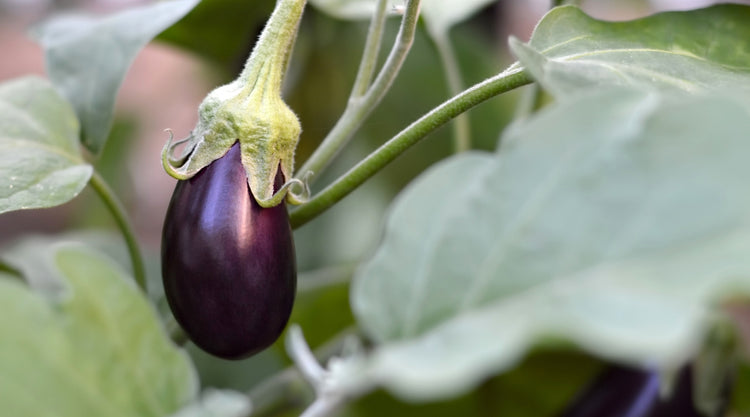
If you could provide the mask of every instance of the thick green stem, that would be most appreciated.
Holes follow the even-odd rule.
[[[280,95],[281,87],[301,18],[307,0],[279,0],[277,4],[253,50],[247,60],[244,68],[237,82],[251,89],[256,87],[249,81],[263,79],[266,87],[272,89],[271,94]],[[280,49],[285,53],[279,53]]]
[[[112,215],[124,238],[130,255],[134,277],[136,282],[143,291],[147,292],[145,271],[143,259],[141,255],[134,230],[126,211],[114,192],[98,172],[94,171],[89,183],[99,196]]]
[[[532,82],[530,77],[520,66],[513,66],[507,70],[472,87],[444,103],[413,123],[383,145],[314,197],[306,204],[301,206],[290,214],[290,221],[293,227],[299,227],[315,217],[343,198],[414,144],[436,129],[470,108],[494,96]]]
[[[382,69],[365,95],[351,100],[341,117],[317,149],[298,171],[298,176],[307,178],[310,182],[321,173],[331,160],[351,138],[367,116],[383,98],[395,79],[400,70],[413,42],[419,15],[420,0],[408,0],[401,26],[394,45]]]
[[[451,96],[457,95],[464,89],[457,58],[453,47],[449,37],[447,31],[436,31],[432,30],[431,35],[442,64]],[[471,132],[468,114],[463,113],[456,117],[452,124],[454,137],[454,148],[457,153],[469,150],[471,147]]]

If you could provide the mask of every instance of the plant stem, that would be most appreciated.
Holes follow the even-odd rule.
[[[304,176],[309,175],[308,179],[311,183],[322,172],[332,159],[351,138],[367,116],[383,98],[395,79],[403,64],[413,42],[419,15],[420,0],[408,0],[398,35],[391,51],[383,67],[373,83],[364,95],[350,99],[347,107],[340,118],[320,145],[298,171],[298,175]]]
[[[253,409],[252,416],[276,415],[280,410],[298,406],[304,406],[310,398],[311,394],[309,386],[302,374],[296,366],[291,366],[274,375],[255,387],[248,393]],[[315,350],[315,357],[323,363],[334,356],[339,354],[350,339],[355,333],[355,328],[348,328],[337,334],[334,338]]]
[[[293,227],[299,227],[315,217],[343,198],[414,144],[436,129],[470,108],[494,96],[533,82],[530,77],[520,66],[513,66],[507,70],[468,89],[437,107],[403,130],[315,196],[307,203],[290,213],[290,221]]]
[[[379,0],[377,4],[375,13],[371,20],[366,41],[363,54],[355,81],[349,99],[351,101],[366,94],[367,91],[372,81],[380,50],[382,44],[383,34],[386,18],[387,0]]]
[[[122,204],[114,192],[97,171],[94,171],[89,183],[102,200],[112,215],[124,238],[130,255],[134,277],[136,282],[143,291],[147,294],[146,280],[144,264],[137,241],[134,229],[126,212]]]
[[[330,398],[324,396],[316,399],[299,417],[323,417],[332,415],[335,410],[341,405],[341,398]]]
[[[429,30],[442,64],[451,96],[457,95],[464,89],[457,58],[447,31]],[[452,124],[454,137],[454,151],[458,153],[471,149],[471,132],[468,114],[462,113],[456,117]]]
[[[264,87],[269,89],[276,95],[280,95],[282,83],[291,55],[291,51],[296,38],[298,28],[307,0],[278,0],[276,6],[268,20],[239,77],[236,81],[250,90],[256,88],[255,83],[261,80]]]

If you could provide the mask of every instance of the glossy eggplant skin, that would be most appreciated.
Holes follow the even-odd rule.
[[[290,315],[296,290],[296,260],[292,234],[285,203],[269,208],[260,208],[250,192],[245,171],[241,163],[239,146],[236,142],[227,153],[191,178],[177,183],[164,222],[161,251],[163,283],[167,300],[177,321],[196,345],[210,354],[227,359],[241,359],[263,350],[277,339],[285,327]],[[276,178],[277,188],[283,180],[280,171]]]
[[[686,367],[681,370],[675,382],[674,390],[669,398],[660,398],[660,377],[658,372],[630,368],[619,366],[610,366],[583,391],[559,417],[716,417],[705,415],[696,410],[693,400],[692,375],[690,367]]]

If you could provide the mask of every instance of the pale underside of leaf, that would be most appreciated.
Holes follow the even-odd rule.
[[[510,367],[532,347],[550,338],[563,340],[604,358],[674,369],[697,350],[714,302],[729,294],[750,294],[750,197],[743,179],[750,176],[747,112],[736,101],[720,98],[674,98],[633,91],[614,90],[588,94],[558,105],[506,134],[503,151],[496,156],[469,154],[451,160],[431,170],[401,196],[390,214],[384,242],[371,261],[360,269],[353,284],[352,303],[360,323],[379,345],[365,362],[363,374],[408,398],[423,399],[461,392],[491,374]]]

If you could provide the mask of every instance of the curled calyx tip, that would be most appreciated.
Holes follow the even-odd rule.
[[[169,137],[164,147],[162,148],[161,157],[162,166],[167,173],[174,178],[181,180],[188,179],[190,176],[183,174],[178,171],[179,166],[184,163],[184,158],[180,158],[176,159],[172,157],[173,151],[176,146],[185,143],[186,139],[180,140],[174,143],[174,132],[168,128],[163,131],[168,132]]]
[[[302,179],[296,178],[292,178],[282,185],[275,194],[268,201],[270,207],[279,203],[286,197],[286,201],[291,204],[296,205],[304,204],[309,201],[310,197],[309,179],[310,179],[312,172],[307,172]],[[259,205],[266,207],[262,201],[258,201]]]
[[[239,140],[243,165],[247,174],[249,187],[256,201],[263,207],[275,206],[285,199],[292,204],[302,204],[309,198],[309,188],[304,180],[292,178],[294,154],[302,129],[297,117],[281,98],[281,86],[306,0],[279,0],[244,68],[238,79],[209,93],[200,106],[198,123],[189,136],[181,141],[174,141],[172,133],[162,152],[162,164],[166,172],[173,177],[182,180],[190,178],[214,161],[222,157]],[[280,166],[286,183],[278,189],[274,189],[275,177]],[[177,145],[185,145],[177,157],[173,155]]]
[[[281,203],[285,199],[289,202],[293,204],[301,204],[297,198],[294,195],[291,189],[294,185],[298,184],[300,180],[293,178],[288,181],[277,191],[273,195],[267,199],[255,199],[261,207],[268,208],[273,207]]]

